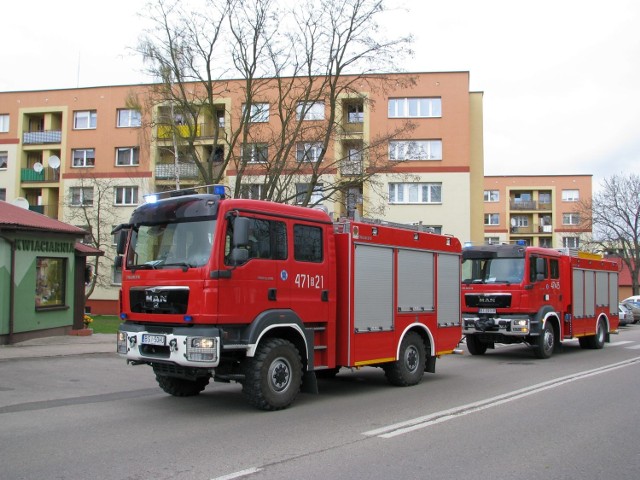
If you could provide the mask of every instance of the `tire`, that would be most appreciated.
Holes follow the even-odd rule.
[[[606,337],[606,325],[603,319],[599,319],[596,329],[596,333],[593,338],[593,349],[600,349],[604,348]]]
[[[202,391],[205,389],[209,382],[209,377],[204,377],[193,380],[189,380],[166,376],[164,375],[156,375],[156,379],[161,389],[167,393],[179,397],[186,397],[198,395]]]
[[[486,343],[482,342],[478,339],[476,335],[466,335],[466,341],[467,349],[471,355],[484,355],[488,347]]]
[[[254,357],[245,359],[243,366],[245,377],[243,384],[243,394],[251,405],[262,410],[272,411],[286,408],[294,401],[300,389],[302,381],[302,364],[298,350],[291,342],[278,338],[272,338],[264,341],[258,348]]]
[[[596,327],[596,331],[595,335],[582,337],[579,340],[580,347],[584,349],[602,349],[604,346],[606,338],[606,326],[605,322],[601,319],[599,319]]]
[[[389,364],[385,365],[384,369],[386,377],[389,383],[396,386],[410,386],[418,384],[421,380],[424,374],[426,359],[426,348],[421,336],[414,332],[409,332],[404,338],[401,344],[399,359]]]
[[[537,358],[544,359],[550,358],[552,356],[555,345],[555,333],[552,325],[550,321],[546,321],[540,336],[537,339],[536,345],[534,347],[534,353]]]

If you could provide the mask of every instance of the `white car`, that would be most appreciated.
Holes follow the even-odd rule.
[[[628,301],[635,302],[640,302],[640,295],[634,295],[636,296],[631,296],[621,301],[623,303]]]
[[[621,304],[619,304],[619,325],[621,326],[625,326],[634,322],[632,311],[625,306]]]

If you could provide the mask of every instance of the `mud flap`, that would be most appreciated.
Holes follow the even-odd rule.
[[[303,374],[303,380],[301,388],[301,392],[305,393],[318,394],[319,392],[317,384],[317,379],[314,371],[307,371]]]
[[[425,364],[425,372],[431,373],[435,373],[436,357],[434,356],[427,356]]]

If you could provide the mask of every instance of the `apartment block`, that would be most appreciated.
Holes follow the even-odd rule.
[[[114,245],[109,233],[112,226],[126,221],[145,195],[156,191],[202,185],[202,176],[192,155],[184,155],[175,139],[180,133],[181,110],[170,103],[153,98],[151,85],[129,85],[43,91],[0,92],[0,200],[11,202],[24,198],[32,210],[90,231],[94,237],[84,240],[105,251],[98,272],[101,278],[88,303],[95,313],[115,313],[120,277],[113,267]],[[334,218],[360,216],[394,222],[420,224],[467,241],[481,242],[488,230],[483,230],[482,194],[484,174],[482,92],[469,92],[469,72],[397,73],[395,84],[383,75],[363,77],[357,90],[341,96],[336,107],[336,132],[324,156],[327,167],[322,170],[321,182],[344,185],[339,194],[321,204]],[[251,115],[255,121],[250,142],[231,143],[232,131],[245,111],[243,80],[220,81],[215,110],[202,113],[195,122],[193,144],[199,158],[209,158],[220,171],[224,184],[234,189],[242,167],[242,196],[259,197],[271,152],[267,142],[260,142],[260,132],[278,133],[280,119],[274,95],[276,81],[267,79],[260,97],[253,100]],[[294,139],[289,160],[301,177],[291,183],[291,199],[305,192],[305,162],[313,162],[319,153],[317,142],[303,137]],[[321,97],[305,107],[297,121],[327,129],[329,107]],[[358,181],[361,172],[371,170],[375,161],[377,171],[366,181]],[[218,168],[218,160],[231,151],[234,161]],[[379,142],[378,150],[368,149]]]
[[[538,176],[484,176],[484,243],[506,243],[523,242],[527,245],[556,248],[580,248],[580,235],[591,232],[590,228],[586,229],[580,217],[580,200],[591,200],[592,192],[592,175],[566,175],[552,176],[542,175]]]

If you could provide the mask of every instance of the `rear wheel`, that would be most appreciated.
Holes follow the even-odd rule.
[[[400,386],[409,386],[414,385],[420,382],[424,374],[426,358],[426,348],[421,336],[414,332],[408,332],[401,343],[399,360],[383,366],[388,382],[393,385]]]
[[[466,341],[467,349],[471,355],[483,355],[487,351],[488,345],[480,340],[476,335],[466,335]]]
[[[537,358],[544,359],[550,358],[552,356],[555,344],[555,333],[552,325],[550,321],[546,321],[541,334],[537,339],[537,343],[534,347],[534,353]]]
[[[164,375],[156,375],[156,379],[161,389],[171,395],[180,397],[195,396],[205,389],[209,382],[209,377],[204,377],[194,380],[190,380],[166,376]]]
[[[302,379],[302,364],[298,350],[292,343],[284,339],[272,338],[264,341],[259,347],[254,357],[245,359],[244,364],[244,370],[245,378],[243,382],[243,393],[251,405],[263,410],[279,410],[288,407],[294,400],[300,390]]]

